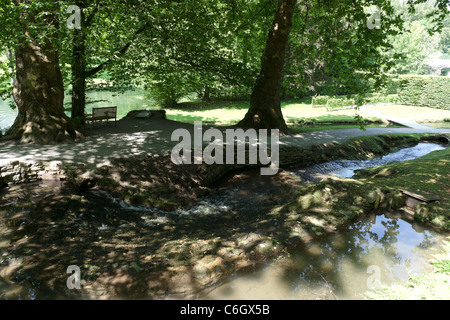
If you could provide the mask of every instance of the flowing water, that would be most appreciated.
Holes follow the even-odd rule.
[[[427,261],[439,246],[445,236],[420,224],[403,219],[400,213],[387,213],[383,215],[371,215],[359,220],[336,233],[296,248],[292,248],[289,253],[249,273],[234,278],[203,297],[205,299],[354,299],[363,298],[364,292],[380,283],[388,284],[407,280],[409,272],[420,273],[426,270],[428,266]],[[91,211],[98,213],[98,217],[91,218],[88,211],[83,213],[75,212],[77,207],[59,207],[60,213],[69,216],[63,227],[68,236],[82,236],[88,241],[97,241],[109,233],[119,232],[121,228],[137,234],[151,233],[154,226],[162,227],[175,217],[182,223],[184,218],[196,216],[206,219],[213,216],[239,212],[244,213],[255,208],[255,201],[266,190],[260,190],[261,194],[247,195],[248,202],[236,196],[237,190],[226,187],[223,191],[206,196],[191,208],[171,212],[130,206],[97,191],[89,191],[80,197],[76,195],[82,202],[90,198],[94,206]],[[26,243],[28,237],[21,233],[26,232],[27,218],[21,219],[26,216],[40,200],[48,195],[57,195],[66,188],[58,183],[42,183],[9,187],[0,194],[0,209],[0,264],[13,268],[22,262],[16,256],[7,253],[10,243],[9,239],[15,239],[18,249],[22,240]],[[64,294],[53,292],[47,288],[48,293],[42,294],[44,290],[40,283],[33,282],[33,274],[28,274],[26,284],[26,292],[23,291],[24,282],[6,283],[0,277],[0,299],[3,295],[18,298],[32,299],[43,297],[64,298]],[[371,160],[372,165],[415,158],[444,147],[434,144],[420,144],[413,148],[407,148],[379,159]],[[343,168],[346,175],[350,175],[347,170],[353,170],[365,167],[370,162],[358,161],[334,161],[333,168],[339,170]],[[15,227],[2,225],[2,214],[6,217],[17,217],[16,221],[22,221],[15,231],[10,231]],[[117,226],[109,225],[108,212],[114,212],[114,217],[119,217],[125,222],[117,222]],[[323,169],[317,171],[320,166],[314,166],[314,172],[331,173],[329,164],[323,164]],[[312,172],[311,167],[304,170]]]
[[[364,293],[372,288],[408,280],[410,274],[420,274],[430,267],[426,262],[440,245],[445,236],[414,222],[403,220],[405,213],[396,212],[383,215],[372,214],[363,218],[334,234],[291,251],[289,256],[268,264],[250,274],[238,277],[207,295],[204,299],[364,299]],[[406,148],[379,158],[368,160],[337,160],[292,171],[306,181],[315,182],[330,176],[352,177],[356,170],[378,166],[393,162],[411,160],[425,155],[433,151],[445,149],[442,145],[431,143],[420,143],[414,147]]]
[[[396,152],[388,154],[382,157],[368,160],[337,160],[311,166],[291,171],[301,177],[305,181],[310,181],[315,182],[323,178],[330,176],[353,177],[356,170],[364,169],[384,165],[392,162],[412,160],[423,156],[433,151],[445,149],[445,147],[439,144],[431,143],[420,143],[415,146],[408,148],[404,148]]]

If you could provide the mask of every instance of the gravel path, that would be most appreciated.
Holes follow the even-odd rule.
[[[84,139],[70,144],[48,145],[20,145],[11,141],[0,142],[0,167],[13,161],[30,162],[45,161],[82,162],[89,167],[94,168],[108,163],[111,158],[135,155],[142,153],[157,154],[163,154],[170,151],[179,141],[171,141],[172,132],[179,128],[186,128],[193,134],[193,125],[167,120],[147,120],[121,119],[116,126],[102,127],[88,130],[89,135]],[[436,129],[424,126],[413,128],[367,128],[365,132],[357,128],[347,129],[316,131],[280,138],[280,144],[287,146],[307,146],[332,142],[342,142],[352,137],[393,133],[450,133],[450,129]],[[209,128],[204,125],[203,130]]]

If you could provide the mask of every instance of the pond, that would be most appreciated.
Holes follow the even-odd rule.
[[[292,249],[289,254],[247,274],[239,276],[206,295],[202,299],[254,299],[258,300],[320,299],[364,299],[365,292],[380,285],[387,285],[407,281],[410,273],[418,274],[427,270],[429,266],[426,262],[437,250],[445,236],[416,223],[407,222],[401,219],[402,213],[387,213],[383,215],[370,214],[336,233],[298,248]]]
[[[151,99],[147,97],[147,91],[137,88],[133,90],[128,90],[122,93],[106,90],[93,90],[87,91],[87,101],[92,101],[93,103],[87,105],[85,110],[89,113],[94,105],[94,107],[118,106],[118,119],[124,117],[129,111],[142,108],[155,108],[155,104]],[[17,109],[13,110],[8,104],[13,100],[9,99],[5,101],[0,99],[0,129],[6,129],[12,125],[17,115]],[[65,107],[69,106],[71,101],[71,95],[66,94],[64,101]],[[70,117],[70,111],[65,113]]]

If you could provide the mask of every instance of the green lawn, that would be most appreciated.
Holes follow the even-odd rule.
[[[294,133],[298,133],[330,129],[342,129],[359,127],[355,117],[355,110],[350,109],[333,111],[327,111],[325,107],[311,107],[311,98],[305,98],[300,100],[282,101],[282,110],[288,126]],[[166,110],[168,119],[192,124],[196,121],[201,121],[205,124],[216,126],[228,126],[237,124],[245,115],[249,107],[249,101],[225,101],[217,100],[206,102],[195,100],[180,103],[176,108]],[[431,126],[439,128],[450,128],[450,122],[444,122],[444,119],[450,119],[450,111],[423,107],[418,107],[398,105],[372,107],[372,110],[413,121],[418,122],[427,122]],[[383,119],[367,115],[361,112],[367,127],[384,127]]]
[[[426,107],[420,107],[400,105],[390,105],[388,106],[377,106],[372,108],[372,110],[382,113],[389,114],[396,117],[401,117],[408,120],[420,123],[433,122],[443,122],[444,119],[450,119],[450,110],[445,110]]]
[[[249,107],[249,101],[213,101],[209,102],[195,101],[181,103],[178,107],[166,110],[168,119],[178,121],[189,123],[196,121],[201,121],[213,125],[220,126],[235,125],[244,117]],[[346,128],[350,125],[353,127],[357,126],[355,119],[355,110],[343,110],[328,112],[325,107],[311,108],[311,98],[307,98],[302,100],[282,102],[282,110],[288,126],[293,127],[295,132],[304,130],[311,131],[330,126],[336,126],[333,128]],[[368,117],[369,122],[376,122],[381,123],[383,120],[372,117]],[[314,127],[307,128],[308,124],[314,124]],[[298,125],[300,121],[305,125]]]

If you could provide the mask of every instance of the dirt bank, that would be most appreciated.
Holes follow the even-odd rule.
[[[97,180],[92,190],[36,186],[31,198],[22,185],[10,187],[2,194],[0,206],[0,224],[1,230],[0,287],[6,288],[3,298],[67,298],[146,298],[159,299],[200,297],[233,274],[251,269],[278,255],[288,251],[291,246],[297,246],[336,230],[367,212],[399,208],[405,204],[405,198],[397,189],[407,183],[402,165],[390,164],[389,180],[381,174],[385,168],[369,173],[363,179],[329,179],[313,185],[306,185],[297,177],[282,170],[275,176],[259,176],[259,169],[224,174],[222,180],[209,190],[209,203],[218,204],[213,211],[166,213],[153,209],[140,209],[128,208],[127,203],[115,200],[101,191],[101,179]],[[379,137],[374,140],[365,138],[350,141],[348,146],[338,147],[346,154],[365,158],[395,148],[397,143],[409,145],[422,139],[417,137]],[[434,153],[421,164],[421,178],[416,180],[418,186],[428,185],[431,180],[439,188],[448,189],[448,149],[440,153]],[[79,265],[81,270],[82,290],[69,291],[66,285],[67,275],[66,270],[69,265]],[[329,150],[304,161],[336,160],[337,154]],[[138,174],[143,165],[132,161],[123,165],[124,170]],[[443,202],[431,205],[448,210],[448,195],[441,194]],[[188,190],[172,191],[175,200]],[[434,217],[430,221],[449,221],[448,216]],[[109,169],[103,176],[115,178]],[[122,175],[126,182],[133,175]],[[228,208],[221,208],[225,202]]]
[[[254,165],[208,165],[204,164],[176,165],[170,160],[170,154],[166,153],[162,155],[143,154],[136,156],[114,159],[110,165],[94,170],[88,170],[84,164],[65,164],[66,175],[70,183],[82,189],[95,187],[105,191],[117,198],[122,199],[131,204],[170,210],[190,205],[209,192],[214,183],[229,173],[238,172],[246,169],[258,167]],[[361,137],[350,139],[344,143],[331,143],[314,145],[302,147],[293,145],[280,147],[280,167],[287,168],[294,166],[299,167],[340,159],[367,159],[386,154],[403,147],[412,146],[423,140],[438,141],[447,141],[447,135],[382,135],[376,136]]]

